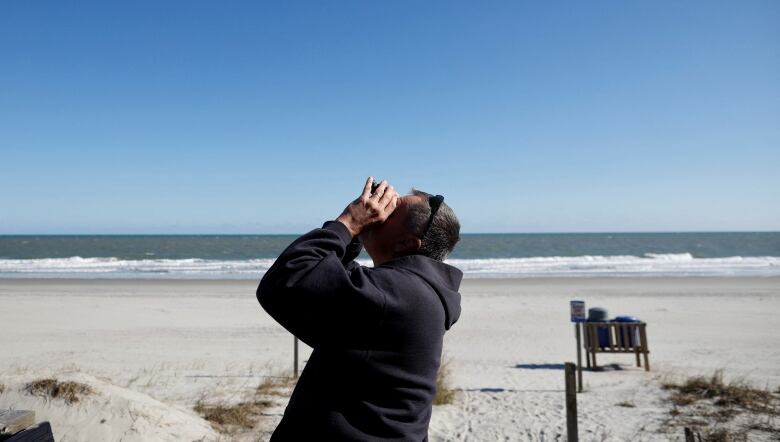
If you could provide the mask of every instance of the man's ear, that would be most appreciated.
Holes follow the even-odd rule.
[[[394,244],[394,252],[399,253],[408,253],[415,252],[420,249],[421,245],[421,241],[418,237],[410,235],[399,241]]]

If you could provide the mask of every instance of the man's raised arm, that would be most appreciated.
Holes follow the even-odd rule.
[[[362,194],[346,208],[337,221],[327,221],[322,228],[311,231],[297,239],[280,255],[263,277],[257,289],[257,298],[265,310],[284,327],[309,345],[314,346],[328,339],[344,339],[361,327],[367,327],[381,314],[384,304],[384,295],[369,282],[365,273],[359,266],[346,266],[359,252],[355,253],[355,239],[366,226],[376,222],[384,222],[397,205],[398,195],[384,181],[372,197],[371,192],[372,179],[368,178]]]

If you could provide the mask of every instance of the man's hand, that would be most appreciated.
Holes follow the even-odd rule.
[[[366,227],[375,223],[383,223],[397,207],[399,196],[392,186],[383,180],[379,185],[373,195],[371,193],[373,178],[369,177],[366,182],[362,193],[359,197],[347,206],[337,220],[345,225],[354,237],[360,234]]]

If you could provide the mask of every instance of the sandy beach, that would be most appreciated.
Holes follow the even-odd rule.
[[[780,442],[780,37],[780,0],[599,2],[403,2],[391,1],[172,2],[1,2],[0,22],[0,442],[37,431],[28,421],[49,422],[56,442],[265,442],[277,439],[359,439],[446,442]],[[318,349],[314,351],[276,322],[261,306],[255,293],[264,275],[263,306]],[[576,337],[584,327],[598,362],[591,367]],[[571,322],[572,311],[585,313],[601,307],[587,325]],[[572,362],[583,376],[573,387]]]
[[[780,384],[780,340],[774,330],[780,308],[780,278],[694,278],[569,278],[465,279],[462,288],[464,313],[445,339],[445,357],[457,397],[454,404],[435,407],[429,433],[432,440],[565,440],[565,425],[562,362],[576,360],[573,326],[569,321],[569,299],[583,299],[591,306],[608,308],[610,316],[634,315],[648,323],[651,372],[634,367],[632,355],[599,356],[599,362],[612,368],[601,372],[584,372],[585,393],[578,395],[581,440],[682,440],[682,431],[669,430],[669,393],[660,386],[670,380],[722,370],[726,379],[740,379],[757,387],[776,390]],[[191,280],[148,280],[2,279],[0,287],[0,408],[33,409],[40,420],[50,420],[58,441],[131,440],[267,440],[282,412],[287,398],[278,394],[253,431],[231,436],[218,433],[192,408],[200,401],[240,402],[265,379],[291,371],[293,338],[261,309],[255,298],[256,281]],[[73,404],[29,395],[23,388],[30,382],[49,377],[86,383],[96,391]],[[310,350],[301,344],[302,365]]]

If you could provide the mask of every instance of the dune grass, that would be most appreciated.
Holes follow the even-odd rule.
[[[287,374],[281,374],[283,375],[271,376],[266,377],[256,388],[256,394],[263,395],[286,396],[289,389],[295,385],[296,381],[291,375]]]
[[[743,382],[735,381],[728,383],[724,382],[722,370],[718,370],[711,377],[695,376],[687,379],[681,383],[667,383],[662,385],[664,389],[673,391],[671,398],[672,403],[677,406],[687,406],[704,400],[708,400],[718,407],[731,408],[738,412],[743,410],[769,414],[778,414],[777,401],[776,395],[769,391],[753,388]]]
[[[245,401],[235,404],[227,404],[223,403],[209,404],[200,399],[193,409],[205,419],[210,422],[215,429],[221,432],[229,434],[233,434],[242,430],[246,430],[254,428],[257,417],[263,413],[267,408],[273,405],[273,401],[254,399],[249,401]]]
[[[225,400],[209,400],[205,396],[200,398],[193,407],[194,411],[200,415],[210,423],[214,429],[221,433],[233,436],[239,433],[256,428],[260,417],[270,408],[277,404],[278,398],[287,398],[296,381],[293,377],[286,374],[268,376],[250,392],[247,399],[239,402],[232,402]],[[435,406],[454,403],[458,393],[451,387],[449,362],[444,362],[438,372],[436,382],[436,395],[433,402]]]
[[[710,376],[692,376],[680,382],[668,382],[663,384],[662,388],[671,392],[669,399],[673,407],[670,411],[673,421],[673,425],[689,427],[699,434],[702,442],[740,442],[750,440],[758,433],[780,440],[780,427],[775,421],[780,415],[780,395],[768,389],[757,389],[740,380],[725,382],[722,370],[717,370]]]
[[[705,430],[705,432],[701,434],[700,438],[702,442],[747,442],[748,440],[747,434],[743,432],[735,431],[723,428],[718,428],[716,429],[711,429]]]
[[[193,409],[211,424],[214,429],[221,433],[232,435],[255,428],[260,417],[271,407],[275,405],[277,397],[288,397],[289,389],[295,384],[295,379],[288,375],[266,376],[261,383],[251,392],[248,399],[237,403],[231,403],[227,401],[209,401],[204,397],[198,400]]]
[[[25,391],[32,395],[49,399],[60,399],[69,404],[79,402],[83,397],[91,395],[95,393],[94,389],[88,385],[81,383],[69,381],[61,382],[53,378],[47,378],[38,380],[28,383],[25,387]]]
[[[433,405],[445,405],[454,403],[457,397],[456,390],[451,385],[451,373],[449,365],[451,361],[447,361],[442,363],[438,371],[436,381],[436,395],[433,401]]]

